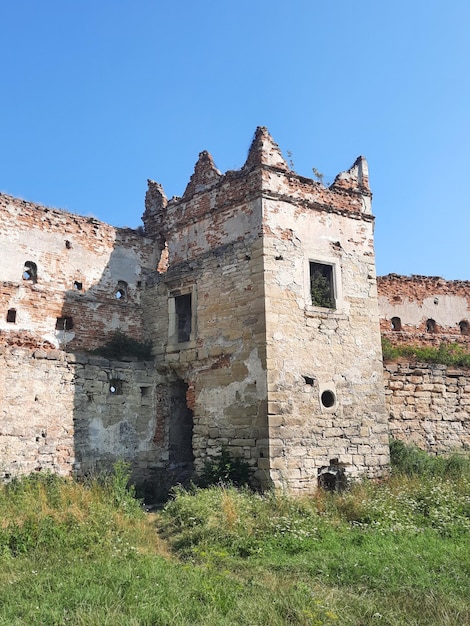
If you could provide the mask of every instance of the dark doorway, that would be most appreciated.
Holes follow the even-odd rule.
[[[169,394],[169,460],[172,465],[179,466],[184,470],[192,473],[194,457],[192,444],[193,430],[193,411],[187,405],[186,397],[188,386],[185,382],[179,379],[170,385]]]

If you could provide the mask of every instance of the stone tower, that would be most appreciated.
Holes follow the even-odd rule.
[[[169,467],[180,468],[181,474],[199,469],[226,444],[231,454],[249,461],[261,486],[275,485],[297,492],[314,490],[318,484],[335,487],[348,477],[380,475],[388,464],[388,434],[383,385],[370,194],[366,159],[359,157],[351,169],[338,175],[330,188],[292,172],[266,129],[258,127],[244,167],[221,175],[208,152],[202,152],[183,196],[167,201],[161,186],[149,180],[144,218],[145,232],[157,242],[161,256],[158,273],[148,283],[143,297],[144,325],[153,343],[161,384],[157,386],[157,441],[167,452]]]

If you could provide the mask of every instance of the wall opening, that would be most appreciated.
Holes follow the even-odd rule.
[[[392,317],[391,320],[391,327],[392,331],[401,331],[402,329],[402,327],[401,318],[397,317]]]
[[[23,277],[23,280],[28,281],[35,283],[37,282],[37,266],[34,262],[28,261],[26,261],[24,265],[22,277]]]
[[[83,288],[83,283],[79,281],[74,281],[73,286],[74,290],[81,291]]]
[[[183,295],[175,296],[174,300],[175,302],[176,328],[177,342],[181,343],[189,341],[190,339],[192,328],[192,293],[188,293]]]
[[[333,391],[329,390],[326,390],[322,392],[321,397],[321,401],[322,405],[326,408],[330,408],[334,406],[336,402],[336,397]]]
[[[347,479],[344,466],[338,462],[338,459],[330,459],[329,465],[318,469],[318,486],[326,491],[344,491],[347,487]]]
[[[55,329],[61,331],[65,331],[72,330],[74,326],[72,317],[68,316],[65,316],[57,318]]]
[[[168,270],[169,262],[169,253],[168,246],[167,242],[165,242],[162,248],[159,261],[157,265],[157,269],[158,273],[162,274],[166,272]]]
[[[310,286],[311,302],[313,306],[335,309],[336,307],[334,288],[334,273],[332,265],[311,261],[310,264]]]
[[[115,295],[116,300],[120,301],[121,302],[125,302],[127,301],[128,291],[128,286],[127,282],[119,280],[117,286],[114,296]]]
[[[122,380],[118,379],[111,379],[109,383],[109,393],[112,395],[122,395],[123,391],[123,389]]]
[[[188,385],[180,379],[170,385],[169,392],[169,462],[178,466],[182,469],[189,472],[188,477],[193,470],[193,463],[194,459],[192,442],[193,436],[193,411],[187,406],[187,395]]]
[[[434,319],[428,319],[426,322],[426,331],[430,333],[434,333],[438,330],[437,329],[436,323]]]
[[[459,322],[460,332],[463,335],[469,335],[470,333],[470,326],[468,321],[464,320],[463,320]]]
[[[6,319],[7,323],[16,323],[16,309],[9,309],[7,312],[7,314]]]

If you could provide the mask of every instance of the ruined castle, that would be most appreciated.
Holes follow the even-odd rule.
[[[225,446],[232,456],[243,458],[252,468],[255,481],[262,487],[281,487],[297,493],[315,490],[318,484],[333,484],[337,477],[380,476],[387,470],[389,433],[438,452],[470,443],[470,383],[465,372],[403,364],[382,365],[381,331],[395,342],[415,340],[433,343],[447,336],[464,343],[469,341],[470,284],[423,277],[387,276],[376,280],[371,202],[366,160],[360,157],[328,187],[292,172],[266,128],[258,128],[242,169],[220,173],[208,152],[202,152],[182,197],[167,199],[161,185],[149,180],[142,230],[125,229],[0,194],[1,305],[0,334],[0,471],[3,478],[41,470],[81,475],[108,468],[119,458],[131,462],[134,481],[155,494],[197,472]],[[98,356],[93,350],[107,344],[116,332],[152,347],[149,355]]]

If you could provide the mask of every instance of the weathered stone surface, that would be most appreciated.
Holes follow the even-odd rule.
[[[406,304],[407,329],[393,333],[395,340],[407,332],[422,333],[422,317],[438,309],[437,330],[449,327],[451,315],[465,316],[465,285],[452,285],[448,292],[445,282],[408,281],[390,277],[378,281],[382,307],[379,317],[373,243],[373,225],[367,163],[362,156],[328,188],[292,172],[265,127],[258,129],[243,168],[221,174],[207,152],[202,152],[182,198],[167,199],[161,185],[150,180],[145,202],[144,235],[130,229],[117,229],[97,221],[0,195],[0,246],[3,256],[0,304],[4,311],[0,323],[0,467],[5,477],[42,469],[83,474],[109,468],[119,457],[131,461],[135,481],[165,486],[184,480],[219,454],[222,445],[251,465],[260,484],[304,492],[315,490],[320,473],[337,466],[349,476],[381,476],[388,466],[388,406],[392,433],[437,451],[468,440],[469,382],[459,370],[395,365],[382,369],[379,323],[387,325],[398,304]],[[150,340],[155,361],[141,361],[135,356],[111,360],[85,353],[106,341],[117,328],[135,340]]]
[[[393,344],[432,345],[437,347],[442,343],[460,343],[468,349],[470,342],[470,281],[447,281],[440,277],[414,276],[402,276],[393,274],[377,278],[382,332]]]
[[[385,372],[389,374],[385,379],[386,388],[389,392],[386,396],[389,413],[389,427],[391,436],[407,442],[411,441],[420,447],[434,453],[444,453],[470,445],[470,417],[466,410],[470,403],[470,394],[468,382],[470,374],[467,369],[452,369],[452,377],[447,376],[448,369],[443,365],[404,364],[385,365]],[[426,392],[418,391],[423,386],[415,382],[424,376],[430,381],[427,386],[430,390]],[[403,388],[407,389],[406,393],[396,391]],[[442,383],[443,375],[448,382]],[[414,375],[419,371],[420,376]]]

